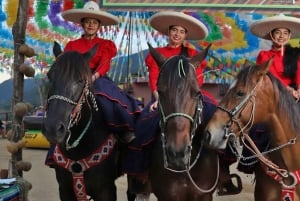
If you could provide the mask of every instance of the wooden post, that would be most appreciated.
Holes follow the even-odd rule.
[[[22,138],[23,134],[23,130],[21,126],[22,124],[22,118],[15,115],[14,106],[18,103],[23,101],[24,78],[23,74],[19,72],[19,68],[20,64],[24,63],[24,55],[19,54],[19,46],[25,43],[25,37],[27,22],[28,0],[19,0],[19,4],[18,9],[17,18],[12,28],[12,32],[14,41],[14,52],[13,75],[13,89],[12,106],[13,106],[12,110],[13,112],[12,127],[14,135],[12,141],[17,142]],[[12,153],[12,176],[23,176],[22,171],[17,171],[16,166],[15,168],[15,163],[22,160],[22,149],[19,149],[17,153]]]

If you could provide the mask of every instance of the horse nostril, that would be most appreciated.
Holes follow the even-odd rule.
[[[57,128],[57,132],[60,133],[65,133],[66,129],[65,125],[63,123],[59,123]]]
[[[209,144],[211,140],[211,134],[208,130],[205,132],[205,136],[204,140],[206,144]]]

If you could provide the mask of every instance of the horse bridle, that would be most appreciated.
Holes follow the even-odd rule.
[[[217,107],[228,114],[230,118],[230,121],[228,121],[225,127],[225,132],[224,137],[226,138],[230,138],[228,137],[232,136],[236,134],[232,133],[230,127],[235,123],[238,127],[243,136],[243,133],[244,135],[245,131],[250,129],[253,124],[254,117],[255,99],[256,94],[255,92],[257,85],[256,83],[256,85],[248,95],[236,106],[232,109],[230,110],[226,108],[219,105]],[[240,122],[238,118],[235,117],[242,112],[244,108],[248,105],[249,102],[252,102],[252,107],[250,116],[249,121],[244,125],[246,126],[241,126]]]
[[[167,142],[165,134],[165,126],[170,119],[178,116],[183,117],[187,119],[191,122],[191,133],[190,131],[191,143],[195,134],[195,132],[197,128],[201,123],[201,117],[203,109],[202,97],[200,93],[197,97],[197,104],[196,104],[194,117],[193,117],[188,114],[180,112],[174,112],[167,115],[166,116],[161,103],[158,99],[159,110],[161,118],[160,120],[161,136],[163,152],[164,164],[165,169],[167,169],[174,172],[184,172],[190,169],[194,165],[188,167],[184,170],[176,170],[169,168],[166,152],[166,142]],[[192,144],[190,144],[188,148],[189,148],[189,159],[191,156]]]
[[[252,126],[253,125],[254,117],[255,102],[255,98],[251,98],[256,96],[256,89],[258,85],[262,82],[262,77],[257,83],[250,93],[235,107],[231,110],[225,108],[221,106],[218,106],[218,108],[226,112],[230,117],[230,121],[226,124],[225,129],[224,127],[225,133],[224,138],[227,138],[231,136],[237,136],[231,131],[230,127],[231,127],[233,123],[236,123],[239,129],[239,131],[242,135],[250,144],[250,146],[245,143],[244,139],[242,139],[243,145],[254,154],[255,154],[258,159],[268,167],[278,173],[281,177],[286,178],[290,175],[294,176],[288,172],[288,170],[280,168],[275,164],[264,156],[265,155],[272,152],[292,144],[295,144],[296,138],[292,138],[286,143],[273,148],[271,150],[263,152],[263,153],[259,150],[253,141],[247,133]],[[245,125],[244,127],[241,126],[238,119],[234,117],[243,110],[247,105],[247,104],[252,101],[252,107],[251,114],[249,120]],[[237,152],[236,154],[237,158],[243,158]]]
[[[194,160],[191,165],[191,160],[192,144],[195,133],[198,127],[202,122],[203,101],[201,91],[197,96],[197,102],[194,117],[193,117],[188,114],[180,112],[174,112],[170,114],[166,115],[163,109],[160,99],[158,99],[159,110],[161,119],[160,120],[161,136],[163,155],[164,164],[164,168],[172,172],[179,173],[187,173],[188,177],[195,188],[200,192],[205,193],[209,193],[214,190],[218,183],[219,171],[219,157],[216,164],[218,164],[217,171],[217,175],[216,179],[214,183],[211,187],[207,189],[201,189],[191,176],[190,171],[195,165],[200,157],[201,152],[203,147],[203,142],[201,142],[201,145]],[[167,142],[165,134],[165,126],[170,119],[178,116],[186,118],[191,122],[190,143],[188,146],[188,163],[185,170],[176,170],[169,167],[167,158],[166,149],[166,144]],[[183,68],[182,69],[182,60],[180,60],[179,63],[181,66],[177,66],[180,68],[178,72],[180,77],[184,77],[186,75]],[[161,67],[160,74],[163,68],[169,60],[177,56],[174,56],[167,59]],[[192,67],[195,71],[195,67],[189,63]]]
[[[71,99],[61,95],[52,95],[47,99],[48,104],[53,100],[60,100],[72,105],[75,105],[70,115],[69,123],[67,127],[68,139],[67,137],[66,144],[66,149],[68,150],[72,148],[75,148],[83,137],[88,129],[91,123],[92,119],[92,111],[90,114],[89,120],[85,126],[83,130],[77,139],[71,144],[69,142],[72,133],[71,132],[71,128],[75,125],[80,121],[81,116],[82,104],[87,103],[89,108],[92,109],[92,108],[96,111],[100,110],[99,109],[96,102],[95,97],[93,93],[89,88],[89,85],[87,81],[86,81],[85,85],[82,90],[81,94],[77,102],[72,100]],[[91,98],[92,106],[90,105],[88,101],[87,100],[89,96]]]

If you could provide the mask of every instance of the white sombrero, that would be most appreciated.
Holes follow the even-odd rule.
[[[169,27],[172,25],[178,25],[183,27],[187,29],[188,32],[186,40],[201,40],[205,38],[208,34],[208,30],[206,26],[199,20],[191,16],[181,12],[171,11],[162,11],[164,12],[159,12],[151,16],[150,20],[150,25],[155,29],[165,35],[168,35]]]
[[[101,21],[101,25],[106,26],[111,25],[115,25],[119,23],[119,18],[107,12],[103,11],[100,10],[99,6],[96,2],[92,1],[88,1],[90,2],[85,3],[84,7],[80,9],[72,9],[62,12],[62,16],[65,20],[80,24],[83,17],[84,18],[92,18],[97,19]]]
[[[291,32],[291,38],[300,38],[300,19],[295,17],[286,16],[282,14],[266,18],[263,19],[255,22],[250,26],[250,31],[255,35],[259,37],[267,40],[271,40],[270,33],[273,29],[278,28],[286,28],[290,30]]]

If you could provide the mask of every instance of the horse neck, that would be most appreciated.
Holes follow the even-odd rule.
[[[300,169],[300,159],[299,161],[300,146],[299,137],[295,138],[300,134],[295,131],[292,126],[290,121],[283,117],[286,115],[282,114],[279,113],[277,114],[270,115],[270,119],[269,123],[271,128],[272,128],[271,133],[271,144],[272,148],[278,147],[282,145],[286,145],[285,147],[278,150],[282,158],[278,161],[283,161],[285,166],[290,170],[296,170]],[[296,144],[288,144],[289,141],[296,138],[296,140]]]
[[[62,150],[65,155],[71,159],[76,160],[87,157],[89,155],[95,151],[102,143],[106,138],[108,135],[107,129],[105,129],[101,115],[98,114],[101,112],[93,112],[91,111],[92,118],[89,126],[87,127],[88,123],[89,119],[89,115],[86,117],[88,120],[80,121],[77,126],[71,129],[72,135],[73,136],[75,136],[74,139],[78,139],[80,135],[82,135],[83,129],[87,129],[85,133],[79,142],[79,144],[75,147],[68,150],[66,148],[66,143],[64,142],[61,147]],[[72,142],[74,141],[73,139]]]

